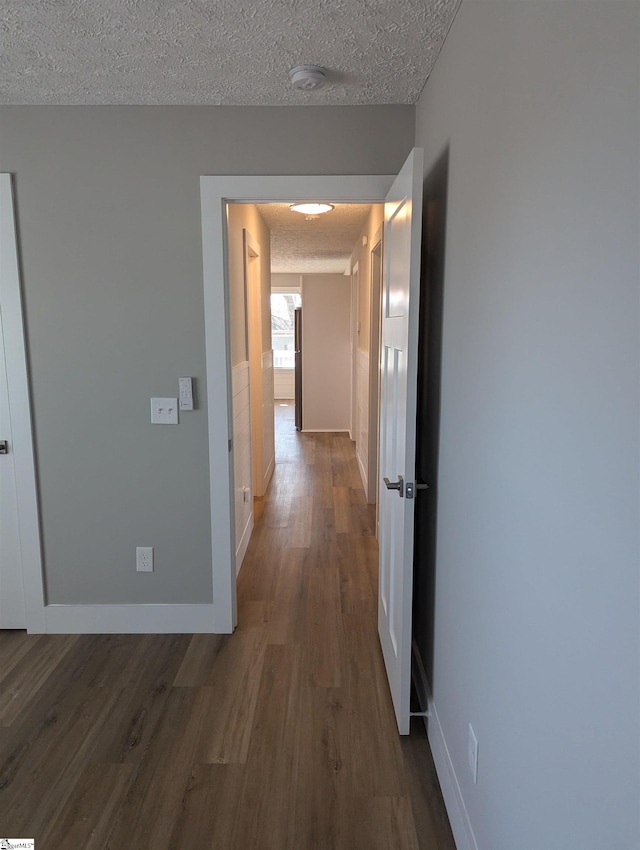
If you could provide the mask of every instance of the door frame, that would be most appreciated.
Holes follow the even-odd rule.
[[[45,608],[38,498],[36,481],[34,447],[24,321],[17,242],[17,233],[11,173],[1,173],[0,178],[0,302],[2,314],[8,393],[12,435],[12,447],[16,484],[16,495],[19,524],[19,541],[27,630],[31,633],[45,633]]]
[[[357,442],[358,436],[358,405],[357,390],[358,350],[359,321],[358,317],[359,305],[359,262],[356,261],[351,268],[350,275],[351,290],[350,295],[351,310],[350,325],[350,343],[351,365],[350,383],[351,389],[350,434],[351,441]]]
[[[245,324],[246,354],[249,365],[249,382],[250,404],[252,497],[261,497],[264,493],[263,459],[264,455],[263,436],[262,359],[263,355],[261,314],[260,271],[260,245],[247,228],[243,228],[244,268],[245,303]]]
[[[372,238],[369,250],[369,263],[371,287],[370,300],[369,376],[368,469],[368,483],[367,502],[376,504],[376,539],[378,539],[379,512],[379,503],[377,487],[379,460],[379,437],[380,369],[382,302],[382,287],[384,255],[384,223],[382,223]]]
[[[205,336],[206,351],[207,391],[213,599],[213,631],[222,634],[232,633],[237,623],[237,600],[234,529],[232,413],[231,398],[231,365],[229,339],[229,288],[227,208],[228,203],[263,203],[303,201],[323,201],[341,203],[383,203],[396,175],[329,175],[241,176],[200,176],[201,198]]]

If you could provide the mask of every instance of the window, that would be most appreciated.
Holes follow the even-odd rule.
[[[299,292],[272,292],[271,297],[271,311],[272,345],[274,353],[274,368],[283,368],[293,369],[295,365],[294,332],[294,310],[301,306],[301,297]]]

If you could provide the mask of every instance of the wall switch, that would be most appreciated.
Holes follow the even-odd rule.
[[[151,422],[154,424],[178,424],[178,403],[177,398],[151,398]]]
[[[468,751],[468,763],[473,779],[474,784],[477,783],[478,759],[478,742],[471,724],[469,724]]]
[[[193,385],[193,381],[191,377],[179,377],[179,410],[190,411],[194,410]]]
[[[136,570],[139,572],[153,572],[153,547],[136,547]]]

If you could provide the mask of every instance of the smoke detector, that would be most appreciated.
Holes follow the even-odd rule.
[[[290,69],[289,73],[289,77],[294,88],[305,91],[313,91],[323,87],[327,83],[326,75],[326,71],[323,67],[314,65],[299,65]]]

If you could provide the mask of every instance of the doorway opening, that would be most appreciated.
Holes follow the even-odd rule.
[[[237,599],[234,527],[234,451],[231,366],[234,346],[230,331],[234,313],[228,309],[234,296],[230,282],[233,257],[227,237],[231,204],[235,203],[307,201],[335,203],[384,203],[384,258],[380,358],[380,475],[386,486],[380,488],[380,533],[378,630],[399,730],[402,735],[409,731],[409,700],[411,669],[411,605],[412,591],[417,362],[418,309],[420,296],[420,254],[422,211],[423,150],[414,148],[396,176],[353,175],[274,177],[201,177],[201,190],[208,413],[212,549],[214,630],[230,634],[237,624]]]
[[[243,309],[233,309],[233,299],[237,297],[237,290],[228,284],[238,258],[231,254],[227,241],[228,219],[233,204],[288,203],[291,198],[334,203],[382,203],[394,181],[393,175],[339,175],[291,176],[201,176],[201,202],[208,415],[209,466],[213,595],[212,606],[212,631],[223,634],[233,632],[237,622],[235,490],[232,397],[235,389],[232,371],[234,360],[232,325],[234,315],[244,317]]]
[[[265,494],[277,460],[273,417],[282,403],[293,409],[296,429],[309,433],[347,433],[352,440],[365,501],[373,505],[377,499],[377,433],[383,204],[337,204],[325,219],[302,217],[291,211],[289,203],[273,204],[229,203],[227,210],[227,252],[229,259],[229,295],[234,465],[235,549],[236,574],[240,570],[254,526],[255,501]]]

